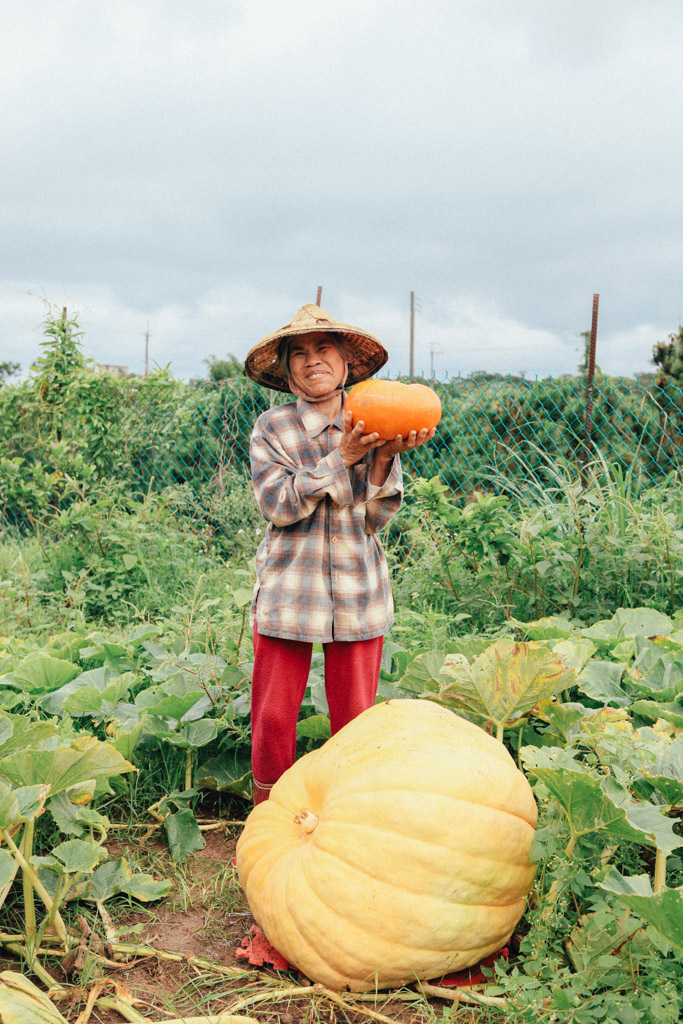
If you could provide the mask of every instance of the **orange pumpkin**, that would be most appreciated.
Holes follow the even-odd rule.
[[[404,438],[413,430],[418,431],[424,428],[430,430],[438,424],[441,418],[441,402],[437,394],[428,386],[418,383],[406,384],[398,381],[370,379],[359,383],[350,389],[346,401],[346,408],[352,412],[354,425],[361,419],[364,423],[364,434],[377,432],[382,439],[392,440],[399,434]]]

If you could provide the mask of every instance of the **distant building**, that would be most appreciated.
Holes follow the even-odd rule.
[[[96,363],[96,367],[99,374],[107,374],[119,377],[127,377],[129,374],[129,369],[127,366],[112,364],[106,364]]]

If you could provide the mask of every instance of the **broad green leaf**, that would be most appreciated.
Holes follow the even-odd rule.
[[[410,693],[422,694],[428,692],[435,692],[438,688],[440,675],[447,657],[447,653],[444,649],[422,652],[408,662],[402,675],[396,680],[401,689]],[[466,661],[463,655],[450,655],[453,660],[459,657]]]
[[[158,717],[179,720],[201,699],[205,696],[203,690],[193,689],[184,695],[176,694],[169,694],[157,687],[153,687],[142,691],[136,698],[135,703],[139,710]]]
[[[80,673],[66,684],[39,699],[38,704],[49,714],[58,715],[62,713],[65,699],[82,688],[87,687],[92,687],[101,692],[110,683],[119,677],[119,672],[108,665]]]
[[[90,873],[107,855],[106,851],[91,842],[79,839],[72,839],[57,845],[53,849],[53,855],[61,862],[68,873]]]
[[[577,635],[578,628],[567,619],[560,616],[551,616],[528,622],[522,622],[513,619],[511,624],[522,630],[529,640],[538,641],[551,639],[569,638]]]
[[[641,772],[647,780],[665,799],[671,807],[683,807],[683,734],[672,740],[668,750],[660,755],[652,766],[644,767]]]
[[[4,890],[13,880],[18,869],[18,864],[10,852],[4,848],[0,848],[0,890]],[[0,900],[0,907],[4,901]]]
[[[102,692],[95,687],[89,686],[81,686],[63,698],[62,705],[62,711],[77,715],[94,715],[101,712],[103,703],[103,699]]]
[[[605,704],[612,703],[618,706],[626,706],[632,700],[620,685],[626,668],[626,664],[600,660],[593,660],[588,663],[578,678],[578,684],[583,693],[592,699]]]
[[[673,821],[665,816],[660,809],[648,801],[633,799],[628,792],[621,787],[611,778],[602,778],[601,789],[614,806],[622,810],[628,823],[631,827],[647,836],[650,842],[658,847],[667,856],[683,844],[683,836],[678,836],[673,830]]]
[[[213,741],[218,733],[218,725],[215,719],[200,719],[202,720],[187,723],[177,732],[172,732],[167,736],[161,737],[167,742],[184,749],[191,748],[196,749],[204,746]]]
[[[666,635],[671,632],[673,625],[672,620],[666,615],[650,608],[643,607],[631,609],[619,608],[610,619],[600,620],[592,626],[582,630],[582,636],[612,646],[619,640],[634,636],[651,637],[657,635]]]
[[[465,664],[459,656],[448,655],[440,674],[439,701],[455,711],[465,711],[490,721],[496,726],[499,739],[505,723],[528,712],[540,701],[576,684],[576,673],[564,665],[558,656],[537,642],[518,643],[509,639],[502,639],[478,656],[471,665]]]
[[[165,740],[174,735],[174,731],[165,719],[152,714],[150,715],[144,715],[140,722],[145,736],[152,736],[162,740]]]
[[[13,732],[13,724],[11,719],[6,715],[0,715],[0,750],[2,749],[3,745],[11,739]]]
[[[14,824],[31,820],[42,810],[50,790],[49,784],[35,785],[13,789],[0,780],[0,828],[5,829]]]
[[[5,742],[0,750],[0,771],[3,764],[2,758],[15,751],[20,751],[28,748],[41,746],[47,739],[57,736],[57,729],[55,723],[44,721],[31,721],[24,715],[7,715],[6,717],[12,721],[12,734]]]
[[[572,669],[578,674],[583,670],[597,650],[596,646],[588,639],[566,639],[552,644],[552,651],[558,655],[565,666]]]
[[[77,895],[80,899],[104,901],[123,892],[143,902],[148,902],[166,897],[172,886],[170,880],[159,880],[148,874],[132,872],[126,858],[119,859],[107,861],[97,867],[90,878],[79,887]]]
[[[633,690],[646,698],[651,697],[661,702],[668,702],[675,701],[679,694],[683,693],[683,652],[678,651],[662,654],[653,661],[642,656],[638,664],[634,664],[629,675],[629,682]]]
[[[555,797],[565,813],[571,829],[577,837],[594,832],[603,832],[644,845],[654,845],[648,833],[632,827],[627,820],[624,809],[615,805],[601,788],[601,778],[592,774],[573,759],[568,751],[558,747],[544,748],[523,747],[521,756],[529,773],[542,781]]]
[[[43,809],[51,789],[50,783],[42,784],[32,785],[15,789],[14,794],[16,798],[21,819],[26,821],[34,819]]]
[[[330,738],[330,725],[329,718],[325,715],[313,715],[300,720],[297,724],[297,738],[309,738],[325,740]]]
[[[550,724],[554,731],[566,742],[577,733],[581,722],[591,712],[584,705],[576,703],[563,703],[555,702],[550,698],[546,698],[537,705],[535,712],[536,717]]]
[[[62,791],[50,799],[47,805],[47,809],[53,818],[60,832],[77,836],[83,835],[84,830],[84,826],[77,822],[77,813],[79,809],[77,806],[71,803],[65,791]]]
[[[139,721],[131,727],[114,733],[114,739],[110,741],[117,751],[130,762],[132,759],[133,753],[139,741],[143,731],[144,725],[143,721]]]
[[[233,792],[244,797],[249,797],[251,792],[251,762],[248,752],[241,753],[236,749],[225,751],[199,766],[195,773],[195,786],[200,789]]]
[[[143,873],[137,873],[132,875],[122,887],[121,891],[126,892],[132,897],[142,902],[149,902],[163,899],[170,891],[172,884],[170,880],[156,879],[151,875]]]
[[[253,589],[245,588],[238,588],[232,592],[232,596],[238,608],[242,608],[251,604],[253,596]]]
[[[3,971],[0,975],[0,1017],[3,1024],[68,1024],[67,1020],[45,994],[22,975],[9,971]]]
[[[623,876],[613,868],[600,885],[605,889],[616,894],[622,903],[641,917],[651,925],[669,942],[683,952],[683,889],[666,889],[656,894],[652,892],[650,877],[646,875],[630,876]]]
[[[567,951],[576,972],[584,972],[593,989],[600,982],[602,987],[619,984],[621,978],[606,980],[609,973],[632,969],[634,962],[651,953],[652,944],[644,933],[641,924],[625,910],[622,914],[610,914],[606,923],[602,914],[583,914],[570,933],[566,946]]]
[[[87,736],[84,740],[77,740],[70,746],[62,745],[50,750],[27,750],[9,755],[0,762],[3,774],[17,785],[31,785],[49,782],[52,795],[85,780],[111,776],[137,770],[111,745]]]
[[[670,722],[678,727],[683,727],[683,706],[676,703],[663,703],[661,704],[651,700],[639,700],[631,704],[629,710],[633,714],[652,721],[663,719]]]
[[[86,882],[82,888],[83,890],[79,895],[83,898],[104,901],[121,892],[124,885],[132,875],[131,871],[125,858],[113,860],[108,860],[98,866],[94,871],[91,879]]]
[[[189,808],[184,808],[167,816],[164,822],[164,827],[172,859],[177,862],[182,862],[195,851],[204,848],[205,842],[193,813]]]
[[[0,780],[0,829],[5,829],[21,820],[18,802],[14,791]]]
[[[19,664],[13,673],[14,680],[31,693],[45,693],[56,689],[67,683],[80,674],[80,668],[71,662],[65,661],[45,655],[38,654],[31,656]]]
[[[26,699],[26,695],[21,691],[9,688],[5,686],[0,686],[0,708],[9,712],[14,708],[25,703]]]

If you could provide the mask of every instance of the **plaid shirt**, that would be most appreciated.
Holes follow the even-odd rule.
[[[251,469],[257,503],[269,526],[256,554],[257,579],[250,618],[261,634],[309,642],[356,641],[383,635],[393,623],[393,602],[386,561],[377,534],[400,508],[403,489],[400,458],[396,456],[385,484],[378,489],[369,484],[369,469],[375,453],[369,452],[359,463],[347,468],[337,450],[342,434],[341,412],[333,424],[312,404],[300,398],[294,403],[273,407],[258,417],[251,437]]]

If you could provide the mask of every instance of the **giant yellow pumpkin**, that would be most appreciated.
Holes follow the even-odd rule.
[[[435,703],[417,700],[388,700],[364,712],[323,745],[294,764],[273,787],[269,800],[253,808],[237,845],[237,870],[251,910],[270,943],[309,978],[333,988],[357,991],[394,987],[420,979],[432,979],[476,963],[505,944],[522,914],[534,871],[528,855],[538,813],[530,786],[501,743],[471,723]]]
[[[364,421],[364,434],[378,432],[380,437],[391,441],[400,433],[404,439],[411,430],[430,429],[437,426],[441,417],[441,401],[433,390],[425,385],[416,383],[410,384],[388,380],[366,380],[355,385],[348,393],[345,408],[352,412],[354,425],[359,419]]]

